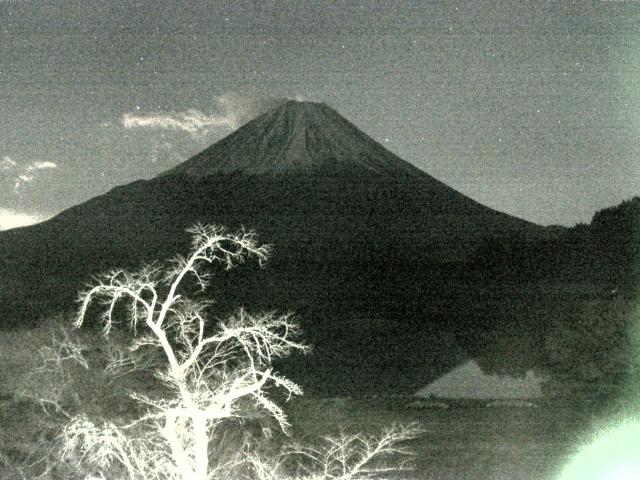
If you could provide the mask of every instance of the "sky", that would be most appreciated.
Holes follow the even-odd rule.
[[[182,2],[61,0],[0,0],[0,230],[40,221],[119,185],[143,178],[151,178],[206,148],[273,104],[275,98],[293,98],[326,103],[397,155],[461,192],[490,207],[543,225],[588,222],[596,211],[640,194],[640,0],[528,1],[331,1],[186,1]]]

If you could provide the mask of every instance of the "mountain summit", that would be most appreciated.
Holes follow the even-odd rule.
[[[193,177],[203,177],[219,174],[241,173],[255,175],[269,174],[273,175],[295,172],[321,172],[326,169],[336,168],[390,175],[422,176],[423,172],[393,154],[360,130],[331,108],[322,103],[304,102],[289,100],[244,125],[236,131],[180,165],[164,173],[164,175],[181,174]]]

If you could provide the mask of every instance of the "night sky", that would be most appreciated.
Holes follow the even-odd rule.
[[[121,184],[153,176],[187,159],[283,97],[325,102],[393,152],[447,184],[486,205],[537,223],[570,225],[589,221],[594,212],[640,193],[640,1],[545,1],[321,2],[285,1],[173,2],[0,0],[0,229],[41,220]]]

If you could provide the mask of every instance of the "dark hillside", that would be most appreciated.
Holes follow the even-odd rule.
[[[510,242],[489,240],[479,249],[474,259],[465,268],[467,280],[478,287],[456,301],[461,311],[468,314],[458,322],[468,334],[458,339],[471,355],[480,356],[482,365],[490,370],[503,370],[507,357],[513,360],[507,363],[512,369],[527,356],[520,349],[528,343],[530,352],[538,356],[526,361],[547,369],[574,390],[578,388],[594,392],[607,391],[615,394],[628,382],[636,361],[639,287],[640,243],[640,198],[636,197],[616,206],[596,212],[591,223],[558,230],[549,238],[533,243],[516,239]],[[560,391],[567,386],[558,385]]]

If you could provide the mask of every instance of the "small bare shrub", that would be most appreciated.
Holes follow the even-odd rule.
[[[255,456],[251,458],[257,480],[361,480],[375,478],[387,478],[392,472],[396,473],[411,470],[412,466],[410,460],[413,454],[406,444],[407,441],[414,439],[422,434],[422,430],[416,423],[406,426],[391,426],[376,435],[350,434],[342,432],[338,437],[326,436],[321,438],[318,445],[293,445],[285,449],[277,459],[266,459]]]

